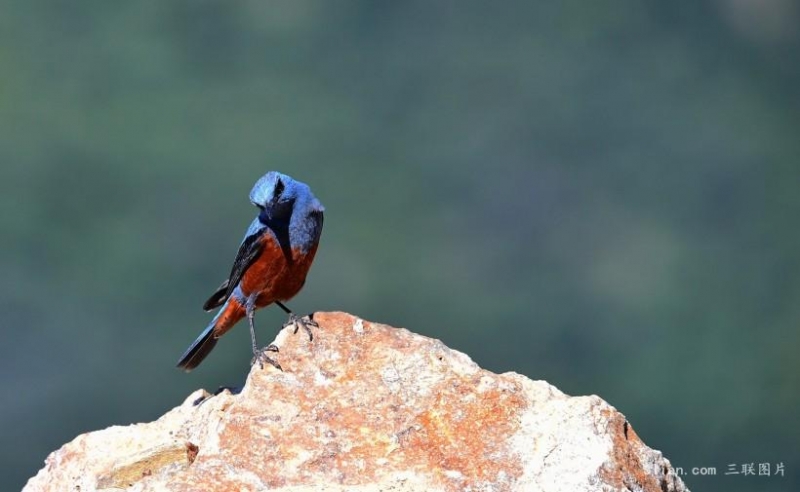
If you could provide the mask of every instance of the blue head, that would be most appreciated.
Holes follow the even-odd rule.
[[[288,228],[290,242],[305,249],[318,240],[321,233],[324,207],[311,191],[308,185],[279,172],[271,171],[260,178],[255,184],[250,193],[250,201],[260,209],[258,221],[274,230]]]

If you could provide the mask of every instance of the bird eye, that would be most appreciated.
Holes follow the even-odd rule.
[[[276,201],[280,197],[283,192],[285,188],[285,186],[283,182],[280,178],[278,178],[275,185],[273,196]]]

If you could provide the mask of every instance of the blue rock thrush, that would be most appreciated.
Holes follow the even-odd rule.
[[[274,303],[290,316],[285,326],[295,324],[295,333],[300,325],[313,340],[310,326],[318,326],[310,317],[299,317],[283,304],[301,290],[316,253],[323,225],[323,207],[307,185],[279,172],[269,172],[258,180],[250,193],[250,201],[259,209],[259,213],[248,229],[240,246],[229,276],[203,305],[204,309],[209,311],[221,306],[217,315],[181,357],[177,365],[188,372],[199,365],[215,346],[219,338],[244,317],[248,318],[255,362],[267,362],[280,369],[279,364],[266,355],[265,351],[278,351],[273,344],[262,350],[258,350],[254,326],[254,311]]]

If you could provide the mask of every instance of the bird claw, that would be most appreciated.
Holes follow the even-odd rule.
[[[309,341],[313,341],[313,335],[310,327],[320,328],[318,324],[310,315],[300,317],[292,313],[289,317],[288,321],[283,325],[283,329],[294,324],[294,333],[295,335],[301,326],[307,333],[309,337]]]
[[[278,347],[272,344],[259,351],[255,354],[251,362],[251,365],[258,363],[262,371],[264,367],[264,363],[268,363],[277,369],[283,371],[282,367],[278,362],[266,355],[266,352],[279,352]]]

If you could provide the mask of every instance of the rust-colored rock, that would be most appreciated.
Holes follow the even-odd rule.
[[[81,435],[49,456],[43,469],[29,481],[24,491],[82,491],[122,489],[132,491],[489,491],[629,491],[678,492],[687,490],[664,457],[641,442],[623,415],[596,396],[568,397],[549,384],[512,373],[497,375],[481,369],[464,354],[449,349],[439,341],[387,326],[368,322],[343,313],[318,313],[314,341],[284,329],[274,342],[282,349],[277,357],[285,372],[269,366],[253,368],[241,393],[210,395],[201,389],[155,422],[107,429]]]

